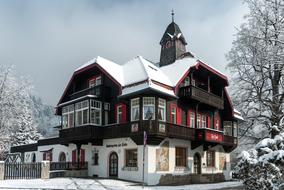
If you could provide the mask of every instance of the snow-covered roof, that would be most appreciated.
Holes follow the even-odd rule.
[[[244,119],[241,114],[241,112],[240,112],[234,108],[234,115],[233,115],[235,119],[237,119],[243,121],[244,121]]]
[[[179,81],[188,71],[191,67],[195,66],[199,63],[198,59],[191,57],[184,57],[186,58],[176,60],[174,63],[161,67],[156,66],[155,64],[145,59],[141,56],[137,56],[127,62],[123,64],[119,64],[114,62],[98,56],[97,58],[94,58],[81,66],[74,71],[77,72],[93,64],[97,64],[109,74],[123,87],[122,94],[123,95],[129,94],[138,91],[149,88],[155,90],[165,93],[172,96],[175,96],[174,91],[175,90],[168,88],[162,86],[165,85],[172,88],[176,86]],[[214,70],[218,71],[206,64],[204,64]],[[158,85],[156,82],[157,82],[163,85]]]
[[[170,79],[174,87],[178,83],[179,81],[185,74],[189,69],[189,68],[195,66],[197,63],[199,61],[194,58],[190,57],[186,57],[186,58],[176,60],[174,63],[161,67],[160,68],[165,75]]]

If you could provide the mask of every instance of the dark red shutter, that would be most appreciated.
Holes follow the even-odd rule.
[[[189,109],[187,112],[187,126],[190,126],[190,113],[191,113]]]
[[[51,150],[49,153],[49,161],[52,161],[52,156],[53,158],[52,152]]]
[[[72,162],[76,162],[77,161],[76,158],[76,149],[72,151]]]
[[[210,116],[207,116],[207,128],[211,128],[211,120]]]
[[[177,115],[177,124],[180,125],[181,125],[182,120],[181,116],[181,112],[182,112],[181,108],[177,107],[176,109]]]
[[[125,104],[121,104],[122,108],[122,121],[120,122],[125,123],[126,121],[126,105]]]
[[[85,162],[85,150],[83,149],[81,149],[80,157],[80,161],[83,162]]]
[[[43,159],[45,162],[46,158],[46,152],[43,152]]]
[[[220,130],[221,128],[221,120],[219,116],[218,118],[219,126],[218,124],[219,128],[216,130]]]
[[[117,111],[119,104],[116,104],[115,107],[115,123],[117,123]]]

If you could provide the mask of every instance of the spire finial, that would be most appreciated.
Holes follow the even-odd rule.
[[[172,22],[174,22],[174,12],[173,8],[171,12],[172,18]]]

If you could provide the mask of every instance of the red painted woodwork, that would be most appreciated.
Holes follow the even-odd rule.
[[[46,160],[46,152],[43,152],[43,160]]]
[[[81,162],[85,162],[85,149],[81,149],[80,156],[80,160]]]
[[[217,133],[213,131],[206,131],[205,140],[210,141],[215,141],[222,142],[223,140],[223,135],[219,133]]]
[[[187,120],[186,125],[189,126],[190,126],[190,116],[191,110],[188,110],[187,113]]]
[[[126,123],[127,121],[126,106],[125,104],[121,103],[117,104],[116,103],[115,110],[115,122],[117,122],[117,115],[118,107],[121,106],[122,114],[121,120],[120,123]]]
[[[210,116],[207,116],[207,128],[211,128],[211,120]]]
[[[180,125],[181,125],[182,121],[181,114],[182,111],[181,108],[177,107],[176,109],[177,117],[176,115],[177,120],[177,124]]]
[[[76,151],[77,153],[76,149],[72,151],[72,162],[77,162],[76,158],[77,156]]]

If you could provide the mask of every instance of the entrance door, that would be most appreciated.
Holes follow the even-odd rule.
[[[201,174],[201,159],[200,154],[196,153],[194,156],[194,173],[197,174]]]
[[[117,153],[113,152],[112,152],[109,157],[109,176],[112,177],[118,177],[118,157]]]

